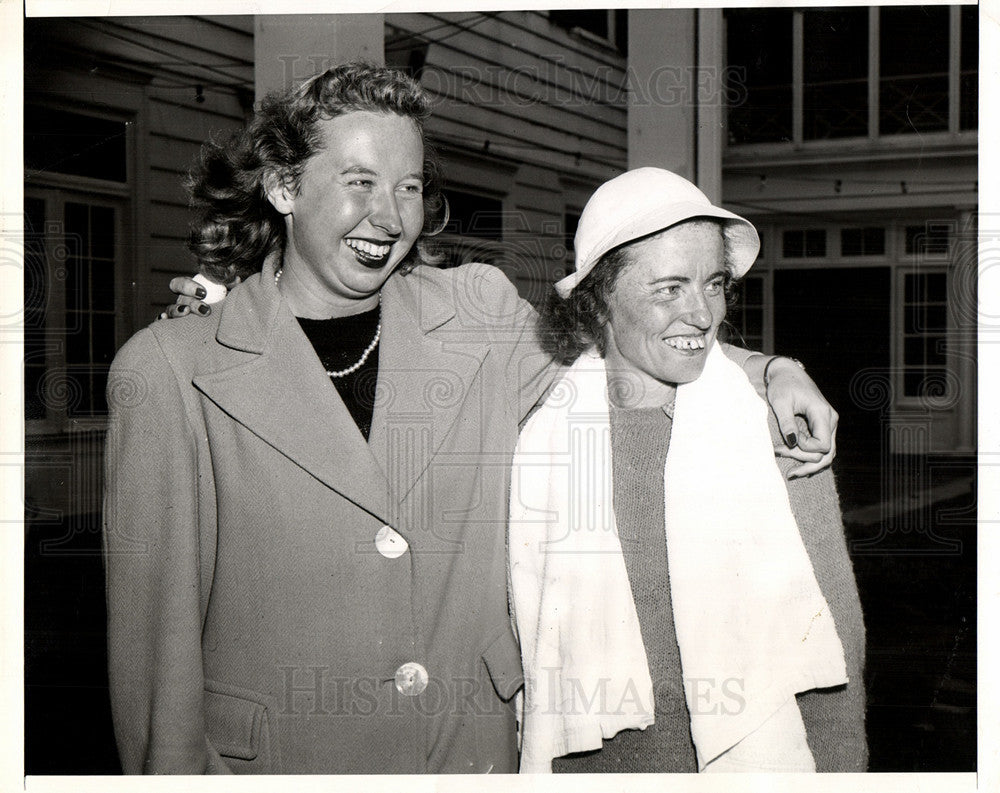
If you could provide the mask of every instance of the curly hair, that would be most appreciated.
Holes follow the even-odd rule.
[[[658,236],[663,230],[625,243],[604,254],[587,275],[574,289],[567,298],[563,298],[551,287],[540,310],[539,337],[542,348],[560,364],[569,365],[585,351],[595,347],[601,356],[605,354],[607,341],[605,329],[609,320],[609,300],[623,272],[632,264],[631,249],[635,243]],[[735,268],[732,262],[731,224],[706,218],[695,218],[684,224],[716,228],[722,231],[724,254],[724,291],[727,307],[734,305],[737,281],[734,275]]]
[[[259,271],[266,256],[285,247],[285,221],[267,199],[266,183],[276,176],[297,192],[306,162],[322,148],[321,122],[355,111],[390,113],[414,120],[424,145],[424,228],[401,266],[405,273],[421,262],[433,260],[424,247],[425,237],[440,221],[444,204],[438,162],[424,140],[423,121],[430,115],[429,101],[420,86],[406,75],[388,68],[359,63],[336,66],[286,91],[269,94],[246,126],[226,141],[213,140],[203,145],[198,163],[184,184],[199,218],[191,226],[188,244],[204,275],[225,284]]]

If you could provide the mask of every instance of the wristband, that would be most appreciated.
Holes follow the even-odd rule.
[[[786,356],[775,355],[770,358],[765,366],[762,378],[766,388],[769,384],[768,376],[771,365],[777,360],[781,358],[785,358],[795,364],[804,371],[805,367],[803,363],[797,359]]]
[[[206,290],[206,297],[201,300],[207,304],[213,304],[223,301],[227,295],[228,291],[226,286],[212,281],[200,273],[198,273],[192,278]]]

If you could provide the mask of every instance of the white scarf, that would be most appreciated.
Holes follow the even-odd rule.
[[[847,682],[842,647],[793,518],[767,428],[766,408],[741,369],[713,346],[700,379],[678,387],[665,473],[665,510],[671,598],[699,771],[724,753],[728,768],[809,770],[812,763],[793,696],[798,692]],[[552,758],[596,748],[623,728],[643,729],[653,722],[652,682],[614,518],[607,378],[603,360],[589,353],[572,366],[522,431],[513,461],[509,538],[511,601],[521,645],[526,684],[523,703],[521,773],[549,772]]]

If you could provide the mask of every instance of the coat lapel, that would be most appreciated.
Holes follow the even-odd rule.
[[[419,268],[408,276],[395,275],[388,280],[382,292],[383,314],[383,331],[379,354],[379,373],[370,444],[375,457],[386,474],[396,506],[404,500],[424,473],[461,416],[476,374],[488,351],[485,337],[460,326],[456,314],[457,296],[448,291],[455,286],[452,279],[427,278]],[[404,527],[411,521],[397,514],[400,526]],[[488,416],[477,416],[478,422],[489,420]]]
[[[235,366],[223,366],[194,378],[194,385],[231,417],[321,481],[384,522],[389,522],[389,485],[383,471],[323,369],[310,344],[273,283],[273,271],[266,265],[261,277],[251,279],[229,297],[224,305],[216,340],[225,346],[251,354]]]

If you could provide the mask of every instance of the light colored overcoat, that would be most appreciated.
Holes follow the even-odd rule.
[[[511,698],[521,683],[519,657],[506,610],[505,529],[510,460],[520,421],[553,377],[552,365],[536,344],[533,312],[499,271],[481,264],[450,270],[417,267],[410,275],[391,275],[382,292],[382,334],[373,425],[366,443],[277,288],[271,267],[236,288],[211,317],[159,322],[133,336],[116,357],[110,379],[105,527],[111,696],[120,758],[127,773],[340,773],[509,772],[517,769]],[[386,525],[403,537],[406,550],[394,559],[378,551],[375,535]],[[396,672],[414,662],[427,670],[428,686],[413,696]]]

